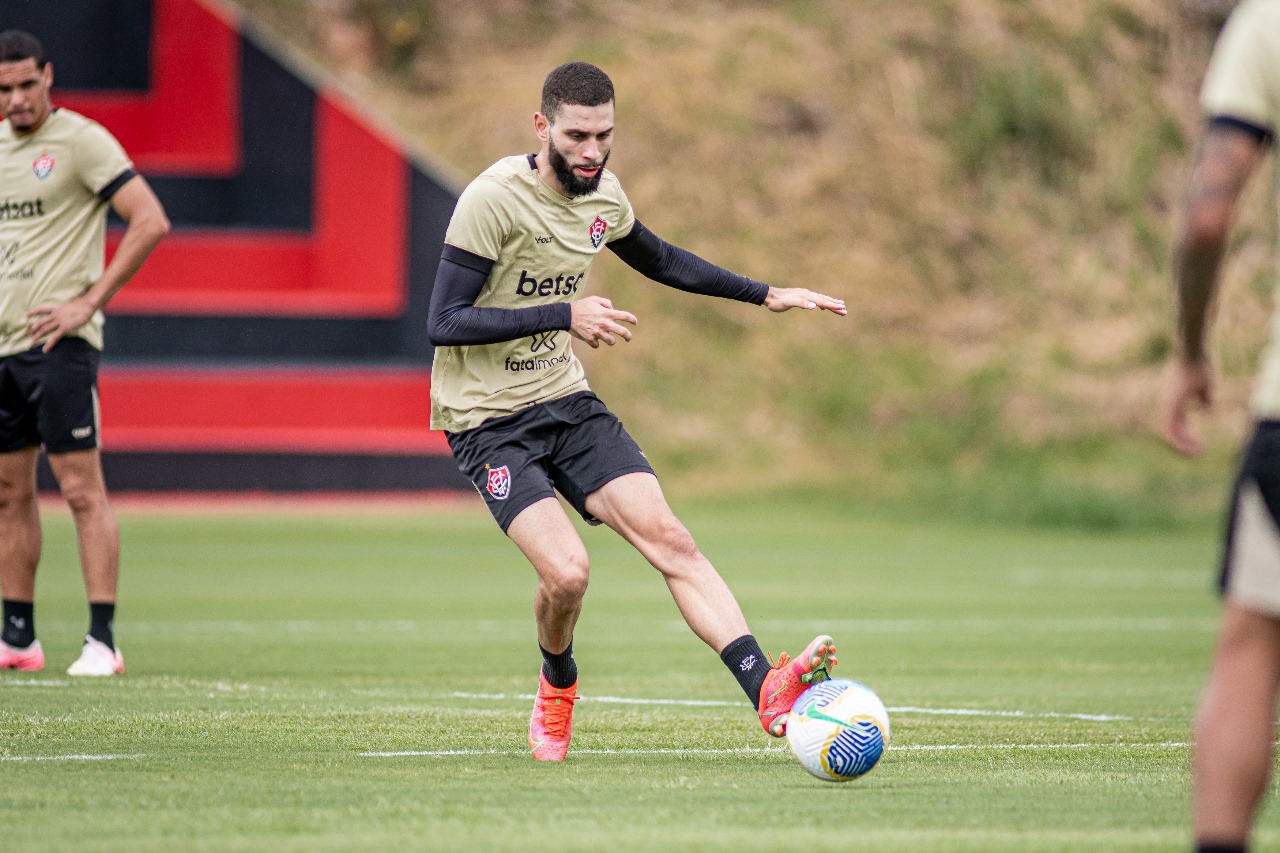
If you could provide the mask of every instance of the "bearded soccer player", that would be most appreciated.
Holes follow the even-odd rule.
[[[63,496],[72,511],[90,612],[89,628],[79,657],[67,671],[73,676],[108,676],[124,672],[124,661],[113,635],[119,559],[118,529],[108,501],[100,460],[96,378],[103,338],[103,307],[139,268],[169,227],[163,208],[116,140],[100,125],[69,110],[53,108],[50,98],[54,70],[37,38],[15,29],[0,33],[0,193],[0,591],[3,597],[3,630],[0,634],[0,669],[41,670],[46,660],[34,628],[34,587],[42,540],[36,493],[37,455],[42,444]],[[112,261],[104,267],[104,238],[108,203],[128,223]]]
[[[637,221],[616,177],[606,169],[614,132],[614,88],[603,70],[576,61],[554,69],[546,79],[533,127],[541,143],[538,154],[505,157],[474,180],[461,195],[449,226],[431,302],[429,336],[436,349],[432,378],[432,428],[445,430],[459,468],[474,483],[500,527],[524,553],[536,570],[535,618],[543,662],[529,732],[529,745],[536,760],[562,761],[568,751],[578,679],[572,641],[590,572],[586,548],[554,494],[557,490],[589,524],[606,524],[633,545],[662,575],[685,621],[720,657],[743,688],[767,733],[781,738],[793,702],[809,684],[827,679],[836,661],[833,639],[821,634],[793,661],[785,652],[771,668],[728,587],[669,507],[646,457],[617,419],[590,390],[570,338],[594,347],[630,340],[636,317],[600,296],[584,294],[587,276],[596,254],[606,246],[635,270],[656,281],[691,293],[736,299],[780,312],[795,308],[847,314],[843,301],[800,288],[776,288],[729,272],[660,239]]]

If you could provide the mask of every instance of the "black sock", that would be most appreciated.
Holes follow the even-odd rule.
[[[766,657],[753,635],[747,634],[729,643],[720,654],[721,659],[737,680],[754,707],[759,710],[760,691],[766,676],[770,668]]]
[[[1245,853],[1246,849],[1246,844],[1215,843],[1197,843],[1196,849],[1197,853]]]
[[[90,602],[90,627],[88,632],[90,636],[114,650],[113,631],[113,623],[115,608],[115,602]]]
[[[14,648],[25,648],[31,645],[35,639],[34,616],[34,602],[2,599],[3,630],[0,634],[0,640]]]
[[[565,689],[571,687],[576,683],[578,676],[577,666],[572,653],[573,648],[572,641],[562,653],[556,654],[552,653],[540,647],[543,658],[542,672],[550,685],[558,689]]]

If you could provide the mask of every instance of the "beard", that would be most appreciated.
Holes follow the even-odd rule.
[[[30,130],[38,123],[39,115],[37,110],[33,109],[29,109],[18,115],[9,115],[5,116],[0,113],[0,117],[7,118],[14,131],[21,132],[25,132]]]
[[[597,190],[603,176],[604,168],[611,152],[607,152],[599,163],[599,170],[592,177],[582,177],[577,175],[564,156],[549,141],[548,146],[548,158],[553,171],[564,190],[571,198],[589,194]]]

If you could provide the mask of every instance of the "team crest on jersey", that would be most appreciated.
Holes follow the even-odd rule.
[[[590,227],[590,237],[593,248],[599,248],[609,224],[602,218],[597,215]]]
[[[38,179],[43,180],[47,178],[54,168],[55,160],[46,153],[42,153],[32,164],[33,170]]]
[[[496,468],[489,468],[487,472],[487,479],[486,490],[497,500],[504,500],[509,497],[511,485],[511,477],[508,466],[504,465]]]

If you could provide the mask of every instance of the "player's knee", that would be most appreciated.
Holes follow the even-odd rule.
[[[106,506],[106,496],[104,492],[86,480],[68,478],[66,482],[60,483],[60,489],[64,500],[73,514],[78,515],[93,513]]]
[[[559,602],[578,602],[584,597],[589,582],[589,562],[586,552],[568,556],[552,571],[544,579],[552,596]]]
[[[656,524],[655,538],[669,555],[678,559],[684,560],[701,558],[701,554],[695,540],[682,523],[673,516],[669,516]]]
[[[35,503],[36,497],[34,486],[27,478],[8,477],[0,473],[0,513],[26,512]]]

